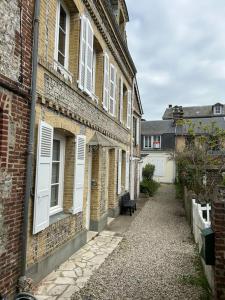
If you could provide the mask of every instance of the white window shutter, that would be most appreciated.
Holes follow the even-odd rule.
[[[49,226],[49,213],[50,209],[51,187],[51,180],[52,158],[53,136],[53,127],[46,123],[41,121],[39,125],[38,139],[37,150],[36,175],[35,191],[34,208],[33,231],[34,235]]]
[[[123,92],[123,80],[121,76],[120,83],[120,122],[123,123],[123,95],[124,97]]]
[[[76,141],[75,165],[74,176],[74,182],[73,203],[73,214],[80,213],[83,209],[83,201],[84,185],[85,167],[85,163],[86,143],[86,136],[82,135],[78,135]]]
[[[125,187],[126,191],[129,191],[130,173],[130,157],[129,152],[126,152],[126,176]]]
[[[93,43],[94,39],[93,30],[90,22],[87,18],[86,25],[86,55],[85,74],[85,85],[84,89],[85,91],[88,95],[92,95],[93,90],[92,87],[92,81],[93,73],[92,75],[93,69]]]
[[[104,56],[104,76],[103,93],[103,107],[107,112],[108,110],[109,94],[109,57],[107,53],[105,53]]]
[[[121,194],[121,184],[122,168],[122,151],[120,148],[118,151],[118,178],[117,193],[120,194]]]
[[[114,116],[115,114],[116,98],[116,70],[115,68],[111,63],[110,68],[110,85],[109,102],[109,110],[110,114]]]
[[[136,145],[139,145],[140,135],[140,121],[137,117],[136,128]]]
[[[127,107],[127,128],[130,129],[131,125],[131,90],[128,90]]]
[[[80,40],[80,48],[79,67],[79,80],[78,87],[82,90],[84,89],[85,85],[85,78],[86,60],[86,43],[87,37],[86,39],[87,29],[86,31],[87,23],[87,18],[84,16],[81,17],[81,21]]]

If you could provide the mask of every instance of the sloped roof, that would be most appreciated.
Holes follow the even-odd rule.
[[[93,136],[89,142],[88,145],[91,146],[99,146],[97,145],[104,147],[117,147],[118,145],[112,140],[98,132],[95,132]]]
[[[186,118],[197,118],[212,117],[214,116],[213,111],[213,106],[215,105],[209,105],[207,106],[197,106],[183,107],[183,111],[184,113],[183,117]],[[164,113],[163,118],[163,120],[173,119],[173,108],[167,108]]]
[[[141,134],[144,135],[159,135],[167,133],[175,133],[175,129],[173,125],[173,120],[158,120],[156,121],[142,121],[141,124]]]
[[[205,126],[207,126],[210,130],[210,126],[213,126],[213,124],[217,127],[225,130],[225,118],[223,117],[214,117],[210,118],[203,118],[187,119],[195,126],[194,128],[195,134],[203,134],[205,133],[203,129],[201,129]],[[176,127],[176,135],[188,135],[189,130],[190,126],[188,124],[184,124],[186,125]]]

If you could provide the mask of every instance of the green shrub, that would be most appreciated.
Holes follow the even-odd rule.
[[[160,185],[159,183],[153,180],[149,180],[146,178],[144,178],[140,185],[140,191],[145,194],[148,194],[151,198],[155,194]]]
[[[142,173],[143,177],[144,178],[150,180],[148,181],[152,180],[153,174],[154,176],[155,166],[151,164],[147,164],[143,169]]]

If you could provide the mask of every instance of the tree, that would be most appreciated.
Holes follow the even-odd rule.
[[[176,152],[175,158],[176,160],[178,171],[178,178],[179,182],[195,193],[199,199],[209,202],[215,186],[218,182],[219,176],[222,184],[223,178],[222,174],[225,169],[225,130],[218,127],[215,122],[204,124],[201,122],[196,123],[189,120],[181,120],[177,125],[182,135],[186,137],[186,142],[184,150],[181,152]]]

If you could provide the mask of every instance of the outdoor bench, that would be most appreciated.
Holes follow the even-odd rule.
[[[122,214],[127,211],[129,211],[130,215],[131,216],[134,212],[136,209],[136,202],[135,200],[131,200],[130,195],[130,193],[129,192],[125,193],[125,194],[121,196],[120,203],[120,208],[121,214]]]

